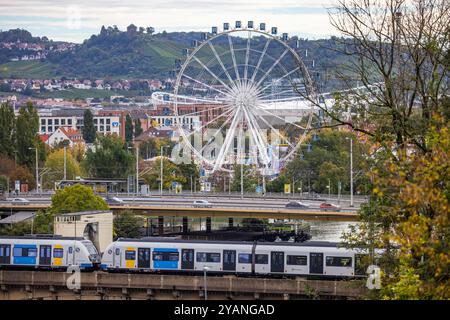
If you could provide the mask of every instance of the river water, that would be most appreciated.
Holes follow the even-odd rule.
[[[337,242],[341,241],[341,236],[344,231],[347,232],[349,231],[349,227],[353,225],[357,225],[357,222],[345,222],[323,221],[309,221],[311,238],[312,241],[328,241]]]

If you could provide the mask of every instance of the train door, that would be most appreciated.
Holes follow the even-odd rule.
[[[284,272],[284,252],[271,252],[271,272]]]
[[[181,269],[192,270],[194,269],[194,249],[182,249],[182,250]]]
[[[224,250],[223,253],[223,270],[226,271],[236,271],[236,251],[234,250]]]
[[[5,264],[3,265],[10,264],[11,256],[11,245],[7,244],[2,244],[4,245],[0,245],[0,264]]]
[[[113,263],[114,267],[116,268],[120,268],[121,266],[121,249],[119,248],[114,248]]]
[[[47,266],[51,265],[51,257],[52,259],[51,250],[51,245],[40,245],[39,256],[39,265]]]
[[[310,274],[323,274],[323,253],[315,253],[311,252],[310,255]]]
[[[138,268],[143,269],[150,269],[150,248],[138,248]]]

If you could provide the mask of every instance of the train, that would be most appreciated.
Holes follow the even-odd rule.
[[[120,238],[109,245],[101,255],[91,241],[80,238],[54,237],[0,237],[0,268],[66,269],[71,266],[76,266],[85,271],[100,270],[106,272],[132,272],[196,274],[206,272],[217,275],[226,274],[234,274],[240,276],[263,276],[268,277],[303,276],[343,278],[365,277],[363,258],[367,253],[360,249],[347,249],[337,243],[320,241],[309,241],[301,243],[285,242],[249,242],[194,240],[184,240],[169,238],[154,238],[132,239]]]
[[[0,269],[13,268],[54,269],[66,269],[71,266],[77,266],[82,270],[93,270],[97,269],[101,262],[101,256],[92,242],[83,238],[79,237],[41,236],[20,237],[0,236]]]

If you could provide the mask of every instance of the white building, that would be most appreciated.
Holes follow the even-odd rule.
[[[74,109],[70,108],[66,109],[57,109],[52,109],[40,110],[38,111],[40,127],[39,128],[39,132],[42,136],[43,134],[52,135],[59,127],[67,127],[81,131],[84,126],[83,116],[86,109]],[[94,110],[94,123],[96,131],[102,134],[116,134],[120,137],[121,129],[121,120],[119,115],[112,115],[110,116],[97,114]]]

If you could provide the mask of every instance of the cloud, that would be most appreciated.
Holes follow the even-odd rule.
[[[158,31],[166,30],[171,31],[209,30],[211,26],[222,26],[223,22],[234,22],[235,20],[265,22],[270,26],[278,26],[280,31],[298,35],[309,35],[313,37],[323,37],[333,34],[328,18],[326,7],[332,6],[332,0],[313,1],[309,0],[224,0],[220,1],[208,0],[153,0],[149,1],[131,0],[127,1],[119,0],[58,0],[16,0],[12,2],[0,0],[2,9],[0,16],[0,29],[6,29],[16,27],[32,30],[34,34],[41,36],[45,35],[56,40],[68,40],[68,33],[71,39],[80,42],[99,30],[102,25],[117,25],[121,30],[131,23],[141,26],[153,26]],[[78,37],[68,29],[68,20],[72,19],[69,8],[78,8],[80,16],[78,33]],[[44,35],[43,31],[50,32]]]

